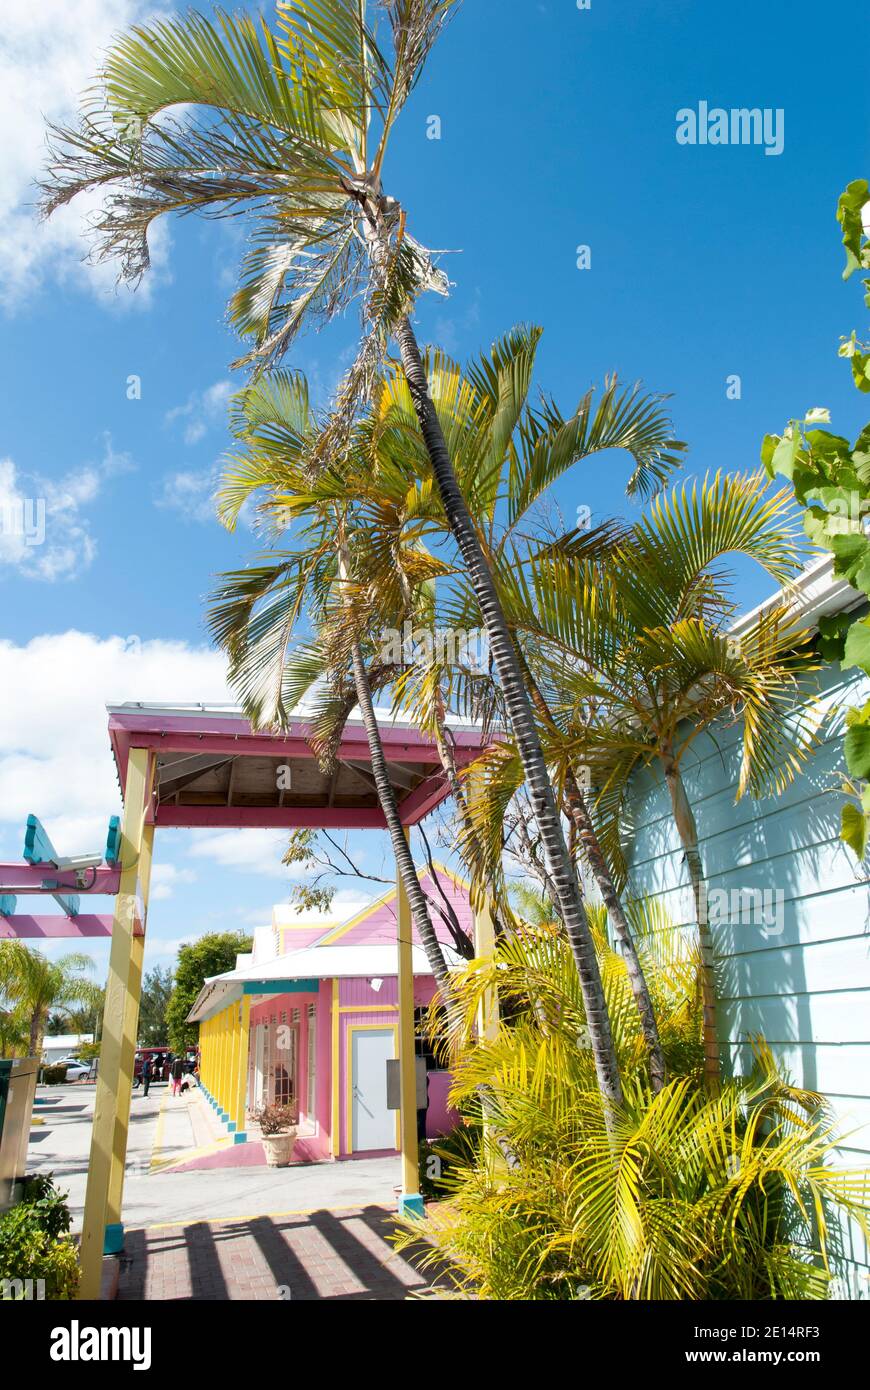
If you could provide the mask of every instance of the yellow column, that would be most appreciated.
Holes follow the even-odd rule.
[[[228,1124],[232,1124],[236,1107],[237,1085],[237,1066],[240,1043],[237,1004],[228,1009],[229,1033],[229,1047],[228,1052],[229,1062],[227,1080],[227,1103],[225,1107],[228,1115]]]
[[[476,957],[487,960],[491,959],[495,945],[494,927],[490,904],[488,903],[474,916],[474,947]],[[491,1040],[497,1036],[499,1020],[498,998],[495,989],[486,991],[481,1001],[478,1013],[478,1032],[481,1037]]]
[[[226,1039],[225,1018],[225,1011],[221,1010],[218,1016],[217,1030],[218,1034],[217,1077],[217,1083],[216,1098],[218,1102],[219,1109],[223,1110],[224,1103],[225,1043]]]
[[[234,1104],[230,1114],[237,1135],[244,1134],[246,1121],[246,1102],[247,1094],[250,1010],[251,996],[246,994],[234,1007],[238,1022],[238,1047],[236,1061],[236,1088]]]
[[[419,1189],[414,1016],[414,987],[412,941],[412,917],[409,902],[397,864],[397,898],[398,982],[401,1158],[402,1168],[402,1190],[399,1202],[399,1214],[422,1215],[423,1207]]]
[[[226,1113],[228,1109],[229,1077],[231,1066],[232,1043],[230,1009],[224,1008],[222,1018],[222,1058],[220,1103],[222,1112]]]
[[[109,1187],[114,1151],[118,1093],[121,1079],[122,1047],[131,978],[134,914],[129,905],[137,899],[146,807],[150,795],[153,766],[148,749],[131,748],[126,777],[121,842],[121,870],[118,893],[115,903],[91,1141],[80,1253],[81,1278],[78,1298],[85,1300],[99,1299]]]
[[[335,1159],[339,1156],[340,1148],[340,1016],[339,1008],[340,994],[339,980],[334,977],[332,994],[331,1031],[331,1069],[332,1091],[330,1151]]]
[[[130,904],[134,909],[134,920],[138,920],[140,934],[132,937],[129,985],[125,1007],[119,1086],[117,1096],[117,1110],[106,1214],[107,1230],[106,1253],[112,1253],[113,1244],[119,1250],[123,1247],[122,1203],[138,1025],[145,940],[145,929],[153,852],[154,824],[144,826],[139,865],[139,882],[142,904]]]

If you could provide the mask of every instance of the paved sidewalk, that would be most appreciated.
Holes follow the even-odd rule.
[[[385,1238],[392,1227],[392,1212],[383,1206],[369,1206],[347,1210],[334,1209],[230,1221],[158,1227],[127,1232],[118,1297],[122,1300],[250,1300],[293,1301],[338,1300],[403,1300],[413,1291],[428,1291],[437,1298],[434,1274],[417,1270],[405,1257],[397,1254]]]
[[[386,1157],[274,1169],[263,1167],[218,1169],[204,1172],[176,1172],[168,1163],[186,1155],[189,1140],[213,1138],[206,1129],[198,1134],[200,1114],[208,1108],[185,1097],[171,1098],[164,1086],[153,1087],[148,1097],[134,1091],[122,1216],[126,1227],[152,1227],[159,1223],[228,1222],[280,1213],[374,1207],[391,1208],[400,1176],[399,1158]],[[31,1130],[28,1171],[53,1171],[61,1189],[68,1192],[74,1232],[81,1231],[94,1098],[93,1084],[38,1089],[52,1104],[37,1109],[44,1124]]]

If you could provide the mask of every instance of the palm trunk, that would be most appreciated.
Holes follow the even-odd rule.
[[[666,1067],[653,1006],[645,976],[619,895],[615,887],[581,791],[572,770],[568,768],[565,784],[565,801],[584,853],[609,916],[615,934],[618,939],[649,1055],[650,1083],[655,1094],[662,1089],[666,1080]]]
[[[425,897],[420,887],[411,853],[401,820],[384,753],[361,648],[356,640],[352,647],[351,659],[357,698],[369,745],[373,777],[401,878],[408,898],[413,920],[424,948],[431,972],[436,980],[446,1003],[450,996],[449,972],[429,912]]]
[[[709,1087],[714,1091],[719,1087],[721,1072],[717,1026],[713,945],[708,923],[707,904],[707,890],[699,848],[696,820],[683,783],[679,767],[669,750],[665,750],[663,758],[665,778],[669,793],[676,826],[683,847],[695,905],[701,962],[701,980],[703,1023],[704,1075]]]
[[[609,916],[615,934],[620,943],[628,977],[640,1019],[642,1031],[649,1053],[650,1081],[654,1092],[658,1093],[666,1082],[666,1069],[655,1014],[642,966],[637,954],[631,930],[581,790],[573,771],[569,765],[565,779],[565,802],[573,825]],[[527,664],[523,662],[527,684],[533,703],[544,723],[553,728],[554,723],[550,709]]]
[[[408,386],[447,519],[468,572],[487,631],[492,653],[521,760],[561,914],[578,971],[598,1083],[610,1123],[612,1106],[622,1103],[621,1082],[594,945],[573,864],[569,858],[557,807],[516,652],[489,568],[456,479],[445,440],[428,389],[428,383],[413,329],[406,315],[396,326],[395,333]]]

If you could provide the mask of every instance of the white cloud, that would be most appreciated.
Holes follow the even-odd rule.
[[[40,636],[23,645],[0,640],[0,670],[14,673],[14,678],[0,680],[0,823],[18,843],[29,811],[39,815],[58,848],[69,853],[93,851],[104,844],[109,815],[120,812],[120,798],[115,769],[108,742],[105,703],[125,700],[222,702],[233,698],[226,683],[224,660],[219,652],[178,642],[116,637],[104,639],[73,630],[64,633]]]
[[[273,875],[287,880],[305,876],[304,871],[281,865],[281,858],[287,846],[287,832],[264,829],[225,830],[223,831],[194,831],[190,853],[192,857],[209,859],[220,865],[260,875]]]
[[[172,896],[176,887],[180,884],[190,884],[196,881],[197,876],[192,870],[185,868],[179,868],[171,863],[155,862],[152,869],[150,895],[152,899],[166,899]]]
[[[219,472],[216,466],[201,470],[182,470],[167,475],[163,478],[161,489],[154,499],[156,507],[179,512],[186,520],[204,524],[216,520],[216,510],[215,495],[219,479]]]
[[[128,455],[115,453],[107,436],[103,459],[97,464],[87,464],[55,479],[36,474],[20,474],[12,458],[0,459],[0,575],[4,566],[12,567],[21,577],[48,582],[72,579],[91,566],[97,550],[86,514],[87,507],[97,499],[106,481],[130,470],[133,466]]]
[[[0,128],[6,133],[0,149],[0,304],[13,309],[33,294],[47,280],[80,284],[104,301],[120,305],[147,304],[153,284],[166,276],[169,237],[165,222],[157,223],[149,237],[153,269],[134,296],[128,289],[116,289],[117,267],[110,262],[95,266],[82,264],[89,247],[82,234],[99,201],[84,194],[44,223],[37,222],[34,209],[37,194],[33,181],[41,174],[45,156],[45,122],[69,120],[77,108],[79,95],[93,83],[104,50],[115,34],[163,7],[160,0],[4,0],[2,11],[2,46],[0,50]]]
[[[166,413],[165,422],[170,425],[179,420],[185,420],[183,437],[185,443],[192,445],[198,443],[213,425],[225,423],[227,403],[234,389],[233,383],[228,380],[221,380],[201,392],[192,393],[185,404],[173,408]]]

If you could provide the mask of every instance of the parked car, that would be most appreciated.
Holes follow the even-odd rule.
[[[66,1067],[67,1071],[66,1079],[69,1081],[74,1081],[86,1078],[91,1074],[91,1064],[75,1058],[69,1057],[60,1059],[51,1065],[62,1065]]]

